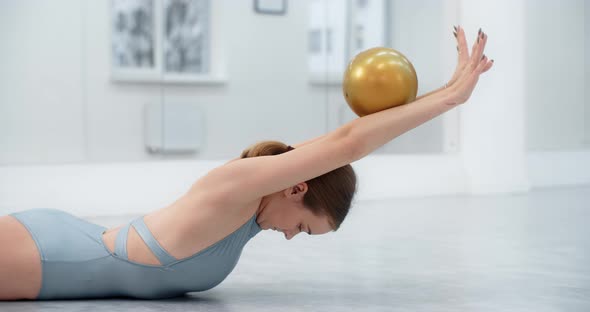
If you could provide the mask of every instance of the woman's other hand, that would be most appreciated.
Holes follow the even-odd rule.
[[[472,48],[471,54],[469,53],[464,31],[459,25],[454,33],[457,40],[458,60],[456,69],[451,79],[447,84],[447,88],[451,90],[453,97],[453,105],[465,103],[469,98],[478,81],[479,77],[482,73],[486,72],[493,66],[493,60],[490,61],[484,53],[484,50],[487,42],[488,36],[480,29],[475,43]]]

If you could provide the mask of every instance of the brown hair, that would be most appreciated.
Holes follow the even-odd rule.
[[[357,188],[357,180],[356,175],[351,165],[346,165],[304,182],[308,183],[308,190],[304,196],[304,205],[311,210],[314,215],[319,216],[325,215],[329,217],[332,226],[335,232],[339,228],[349,211]],[[290,150],[290,146],[278,141],[263,141],[255,144],[244,150],[241,154],[240,158],[275,155],[281,154]]]

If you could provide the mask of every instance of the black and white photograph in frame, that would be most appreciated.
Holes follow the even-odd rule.
[[[210,46],[209,17],[210,13],[209,8],[209,0],[164,0],[163,5],[164,14],[163,15],[163,56],[164,74],[187,74],[194,75],[207,74],[209,71],[209,54]]]
[[[112,31],[112,65],[115,70],[124,69],[152,69],[156,66],[155,43],[154,37],[155,33],[154,4],[154,0],[113,0],[111,13]]]

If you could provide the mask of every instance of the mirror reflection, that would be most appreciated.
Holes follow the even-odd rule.
[[[1,4],[0,19],[4,29],[2,58],[4,65],[1,98],[2,121],[0,164],[68,163],[181,159],[225,159],[234,157],[253,142],[270,139],[294,143],[317,137],[357,117],[348,106],[342,94],[343,73],[349,61],[359,52],[375,46],[392,47],[404,53],[415,67],[418,77],[418,95],[440,87],[448,77],[453,65],[454,42],[443,25],[451,24],[441,1],[329,0],[284,1],[285,6],[258,8],[248,1],[174,0],[137,0],[81,1],[67,0],[58,2],[6,1]],[[440,153],[456,151],[456,113],[451,113],[418,127],[378,149],[375,153]]]

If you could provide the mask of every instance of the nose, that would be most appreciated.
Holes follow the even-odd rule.
[[[284,233],[287,240],[291,240],[292,238],[298,234],[298,232],[290,231]]]

